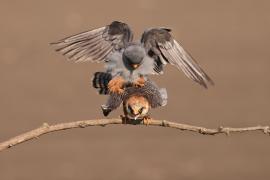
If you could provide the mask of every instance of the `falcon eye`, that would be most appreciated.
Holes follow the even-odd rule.
[[[153,52],[154,51],[150,49],[148,52],[148,54],[151,58],[152,57],[156,54]]]
[[[133,110],[131,106],[129,104],[128,107],[128,111],[131,113],[133,113]]]

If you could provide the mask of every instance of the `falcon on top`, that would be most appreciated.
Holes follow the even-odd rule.
[[[167,64],[171,64],[183,71],[186,76],[206,88],[207,88],[208,83],[214,84],[211,79],[191,56],[172,36],[169,29],[161,27],[146,29],[142,35],[140,42],[133,42],[133,34],[129,26],[123,22],[114,21],[109,25],[68,37],[52,44],[56,47],[56,51],[58,51],[68,58],[77,62],[83,62],[87,61],[98,62],[104,62],[105,64],[106,73],[110,74],[112,77],[108,83],[108,91],[115,93],[123,93],[127,84],[136,86],[137,87],[143,87],[148,75],[163,73],[163,67]]]

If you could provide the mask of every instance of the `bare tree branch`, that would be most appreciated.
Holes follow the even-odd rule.
[[[105,126],[111,124],[127,124],[140,125],[144,124],[140,121],[125,121],[125,122],[121,119],[100,119],[98,120],[88,120],[57,124],[53,125],[49,125],[45,123],[40,127],[25,133],[12,138],[4,142],[0,143],[0,151],[10,148],[16,145],[27,141],[33,139],[40,137],[41,135],[57,131],[76,128],[84,128],[90,126]],[[173,128],[181,130],[185,130],[207,135],[224,134],[228,135],[231,133],[237,133],[251,131],[260,131],[266,134],[270,135],[270,130],[269,126],[260,126],[240,128],[221,127],[214,129],[209,129],[202,127],[194,126],[172,122],[164,120],[150,120],[148,124],[150,126],[159,126]]]

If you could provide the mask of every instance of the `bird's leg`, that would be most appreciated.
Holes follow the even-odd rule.
[[[143,124],[148,125],[151,123],[152,118],[149,116],[145,116],[143,119]]]
[[[124,115],[120,115],[120,117],[122,120],[122,124],[127,124],[127,122],[128,118]]]
[[[124,85],[125,81],[122,77],[118,76],[119,77],[116,77],[109,81],[108,86],[108,88],[111,93],[115,93],[122,94],[124,91]]]
[[[133,82],[134,86],[137,87],[143,87],[145,84],[145,78],[142,76],[140,77]]]

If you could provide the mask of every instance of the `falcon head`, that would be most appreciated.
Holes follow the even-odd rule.
[[[125,64],[129,69],[134,70],[140,66],[143,60],[146,55],[145,49],[140,45],[136,44],[131,44],[124,50],[123,55],[123,59]]]
[[[126,114],[127,117],[131,119],[137,120],[138,119],[143,119],[148,113],[150,109],[150,105],[148,101],[145,97],[141,96],[134,95],[127,99],[125,103],[124,102],[124,107]]]

